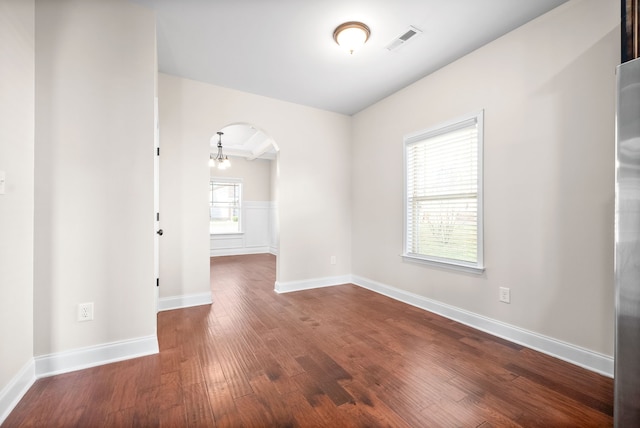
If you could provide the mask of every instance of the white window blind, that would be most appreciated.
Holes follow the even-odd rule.
[[[210,204],[210,233],[215,234],[237,233],[241,232],[241,200],[242,183],[238,181],[230,181],[212,180],[210,183],[210,190],[209,194]]]
[[[405,256],[438,263],[444,263],[477,270],[483,267],[482,245],[481,148],[482,112],[471,117],[405,138],[406,202]]]

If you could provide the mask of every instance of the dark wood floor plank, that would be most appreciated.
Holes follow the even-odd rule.
[[[604,403],[613,403],[613,390],[611,387],[611,379],[603,376],[595,376],[590,372],[586,370],[574,371],[574,366],[564,361],[557,359],[549,358],[545,355],[526,348],[524,348],[519,354],[520,359],[507,362],[507,364],[511,363],[516,364],[532,372],[550,379],[566,388],[577,390],[589,395],[593,399],[599,400]]]
[[[426,426],[437,426],[442,427],[446,426],[465,427],[476,427],[485,422],[481,415],[471,412],[461,412],[458,403],[450,402],[445,402],[441,404],[435,404],[424,409],[420,413],[424,418]]]
[[[286,402],[294,419],[294,426],[303,427],[320,427],[331,426],[328,420],[322,418],[322,417],[308,402],[299,392],[292,392],[282,397],[283,401]]]
[[[153,387],[151,388],[139,390],[135,402],[133,417],[134,417],[134,425],[141,426],[158,426],[160,423],[160,416],[161,404],[160,399],[162,395],[160,392],[161,387]],[[89,427],[93,425],[85,425]]]
[[[271,413],[264,403],[259,401],[254,394],[250,394],[235,399],[238,410],[239,420],[235,422],[239,425],[237,426],[248,427],[273,427],[278,426]]]
[[[274,293],[275,259],[271,254],[211,258],[213,304],[158,313],[159,354],[37,380],[1,427],[131,426],[284,427],[530,427],[535,426],[612,427],[613,383],[611,379],[350,284],[285,294]]]
[[[162,427],[172,428],[175,427],[184,427],[188,425],[186,414],[186,410],[184,404],[176,406],[161,408],[159,416],[159,426]],[[120,426],[125,426],[126,422],[126,418],[120,423],[116,423],[107,426],[115,427]]]
[[[525,420],[526,416],[529,416],[530,420],[541,421],[549,426],[552,424],[567,426],[576,421],[580,421],[580,427],[595,427],[606,426],[611,419],[612,415],[604,413],[583,404],[582,402],[576,401],[575,397],[565,395],[562,391],[556,391],[535,382],[527,378],[521,376],[513,381],[513,385],[517,388],[520,395],[528,394],[531,400],[536,402],[536,406],[544,411],[531,412],[531,414],[524,412],[520,420]]]
[[[215,426],[215,422],[207,391],[206,383],[198,383],[196,384],[191,384],[184,387],[184,402],[187,424],[187,426],[194,427],[211,427]]]
[[[108,427],[130,427],[134,426],[135,416],[136,411],[134,407],[130,407],[125,409],[119,410],[108,414],[102,424],[96,425],[80,425],[83,426]]]
[[[337,407],[343,404],[353,402],[353,398],[326,372],[309,356],[302,356],[297,358],[297,360],[312,380]]]
[[[279,364],[283,372],[283,375],[290,377],[300,373],[304,370],[278,339],[278,329],[274,329],[264,334],[262,338],[266,348],[271,355]]]
[[[314,346],[309,346],[309,355],[322,370],[328,375],[330,379],[337,381],[343,380],[351,380],[352,378],[351,374],[338,364],[329,354]],[[330,352],[333,350],[326,350]]]
[[[159,397],[160,407],[163,410],[179,406],[183,406],[184,402],[184,392],[183,385],[179,371],[175,371],[173,372],[161,374],[162,386]]]
[[[208,398],[217,427],[233,427],[237,425],[238,417],[238,413],[234,399],[228,384],[223,376],[212,375],[206,379],[207,385]],[[221,372],[221,368],[214,371]],[[209,373],[206,369],[204,373]],[[213,365],[212,363],[209,367]]]
[[[373,391],[356,381],[351,381],[346,383],[344,387],[354,398],[355,402],[355,406],[343,406],[343,409],[350,413],[355,420],[362,421],[363,426],[381,426],[401,428],[410,426],[400,416],[389,408]]]
[[[553,378],[549,376],[539,374],[530,370],[523,368],[516,364],[509,363],[505,367],[514,373],[527,379],[555,392],[584,404],[606,415],[613,416],[613,406],[611,402],[605,402],[599,399],[593,397],[585,390],[578,390],[557,381]]]
[[[265,375],[252,379],[251,384],[255,392],[255,399],[259,402],[266,408],[270,416],[270,420],[273,422],[273,426],[295,426],[295,419],[288,404],[283,398],[285,395],[280,394],[275,384]]]
[[[477,426],[485,426],[485,425],[501,427],[509,427],[518,428],[522,426],[515,421],[521,413],[516,413],[515,417],[509,416],[502,406],[491,405],[491,400],[485,400],[472,395],[469,395],[459,402],[462,406],[468,407],[472,407],[474,411],[481,415],[485,422]]]
[[[485,385],[480,381],[462,376],[457,376],[446,382],[467,393],[466,400],[472,401],[476,407],[483,409],[485,414],[490,414],[495,413],[496,417],[486,419],[491,422],[501,418],[503,414],[508,420],[515,421],[519,419],[523,412],[520,399],[519,401],[517,396],[510,400],[508,394],[498,394],[492,393],[492,388],[487,389]]]
[[[324,422],[318,426],[347,427],[351,427],[362,426],[359,421],[350,418],[348,413],[342,412],[340,408],[335,405],[315,381],[305,372],[295,376],[293,379],[299,385],[300,395],[304,397],[306,401],[313,409],[318,418]],[[315,426],[313,425],[301,425],[304,426]]]
[[[230,343],[234,341],[233,336],[230,340],[225,339],[225,334],[222,330],[218,336],[218,341],[220,352],[226,358],[221,358],[219,361],[226,380],[234,397],[239,397],[253,393],[244,370],[245,364],[241,360],[243,356],[237,353],[239,349]]]
[[[427,406],[444,398],[455,402],[467,396],[465,392],[446,382],[447,378],[441,377],[438,371],[425,369],[423,364],[428,364],[428,359],[422,359],[419,364],[412,361],[400,360],[395,361],[380,359],[372,353],[367,353],[368,348],[364,347],[358,350],[356,346],[351,346],[346,354],[340,353],[336,354],[342,365],[351,367],[352,375],[357,379],[362,378],[369,382],[368,386],[373,390],[388,374],[380,371],[382,367],[393,367],[393,374],[389,374],[384,383],[385,389],[383,393],[386,394],[394,388],[410,396],[420,397],[420,401],[413,404],[416,408]],[[379,375],[374,376],[375,372]]]

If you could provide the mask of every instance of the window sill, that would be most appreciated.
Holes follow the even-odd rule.
[[[404,261],[414,263],[432,266],[455,271],[470,273],[478,275],[484,273],[485,269],[484,267],[479,267],[436,260],[424,258],[416,255],[408,254],[402,254],[401,256]]]

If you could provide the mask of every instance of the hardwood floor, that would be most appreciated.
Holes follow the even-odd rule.
[[[271,254],[214,258],[211,262],[214,305],[158,313],[158,330],[160,354],[38,380],[7,419],[2,427],[40,426],[53,427],[183,426],[222,427],[437,427],[601,427],[612,426],[613,380],[352,285],[346,285],[280,295],[274,293],[275,259]]]

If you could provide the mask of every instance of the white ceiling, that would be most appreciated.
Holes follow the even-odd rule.
[[[161,72],[327,110],[351,115],[561,4],[567,0],[131,0],[155,9],[157,16],[159,68]],[[365,47],[351,55],[340,49],[331,37],[338,24],[352,20],[362,21],[371,28],[371,36]],[[410,24],[422,30],[422,34],[398,50],[390,53],[384,46],[406,31]]]
[[[224,154],[228,156],[239,156],[251,160],[259,158],[272,160],[276,158],[276,145],[269,135],[260,129],[251,124],[241,123],[237,123],[226,126],[220,130],[223,134],[221,138]],[[213,153],[216,153],[218,140],[218,135],[214,135],[209,142]]]
[[[158,58],[160,72],[335,112],[352,115],[472,51],[567,1],[563,0],[130,0],[155,10],[157,16]],[[332,37],[334,29],[341,23],[352,20],[364,22],[372,29],[370,39],[362,49],[350,55],[337,46]],[[396,51],[389,51],[384,47],[406,31],[411,25],[423,32]],[[235,142],[232,131],[224,145],[244,145],[243,141]],[[252,151],[261,143],[254,137],[254,145],[245,149]]]

